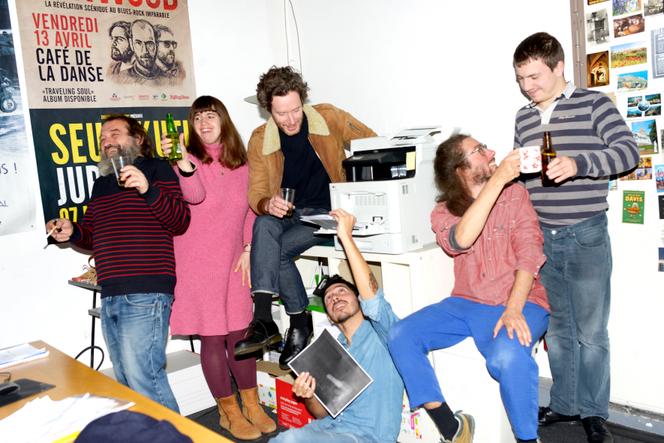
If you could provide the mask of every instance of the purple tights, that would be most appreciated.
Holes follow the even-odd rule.
[[[233,394],[230,377],[231,373],[235,380],[238,389],[247,389],[256,387],[256,359],[252,357],[235,360],[234,349],[236,342],[244,338],[245,330],[231,331],[226,335],[208,336],[200,336],[201,344],[201,364],[204,375],[210,390],[214,398],[228,397]]]

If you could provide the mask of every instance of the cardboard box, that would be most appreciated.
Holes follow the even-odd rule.
[[[435,425],[424,409],[422,408],[411,411],[405,393],[402,408],[402,415],[400,433],[397,440],[401,443],[415,443],[439,441],[440,435]]]
[[[277,413],[279,425],[288,428],[292,427],[297,428],[301,427],[309,423],[315,419],[308,411],[303,401],[295,397],[292,391],[292,384],[294,380],[291,376],[281,376],[276,379]]]
[[[257,385],[259,400],[261,404],[274,410],[277,409],[275,377],[266,372],[257,370]]]

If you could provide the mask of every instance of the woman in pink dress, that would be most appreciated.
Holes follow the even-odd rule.
[[[189,144],[185,149],[182,134],[180,138],[183,158],[175,164],[184,197],[191,209],[191,224],[184,235],[175,238],[175,249],[177,282],[170,323],[172,335],[199,335],[201,342],[201,364],[208,385],[218,405],[221,426],[238,439],[251,440],[276,430],[275,422],[267,416],[258,402],[256,379],[256,360],[252,358],[236,360],[233,351],[236,342],[242,338],[252,318],[252,301],[249,289],[249,262],[252,228],[255,216],[247,204],[248,172],[246,150],[224,104],[212,96],[201,96],[193,102],[188,119],[190,129]],[[238,404],[236,394],[232,389],[231,374],[235,380],[242,402],[242,410]],[[160,142],[165,153],[169,153],[172,145],[167,137]]]

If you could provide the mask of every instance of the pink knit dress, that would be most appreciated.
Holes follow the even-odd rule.
[[[198,168],[190,178],[179,175],[182,192],[191,209],[191,223],[185,234],[174,238],[177,282],[175,290],[175,299],[170,320],[171,335],[225,335],[230,331],[242,330],[248,326],[252,318],[252,300],[247,282],[242,286],[241,271],[233,272],[234,266],[243,251],[243,245],[250,242],[255,215],[249,207],[247,198],[248,182],[248,168],[246,164],[234,170],[230,170],[218,163],[222,145],[204,145],[214,162],[204,165],[190,154],[189,159]]]

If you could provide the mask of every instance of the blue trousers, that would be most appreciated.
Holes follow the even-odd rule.
[[[300,428],[292,428],[277,435],[269,440],[269,443],[369,443],[377,443],[377,440],[361,432],[355,434],[348,432],[335,432],[334,420],[316,420]]]
[[[532,303],[526,303],[523,313],[530,329],[533,340],[531,346],[521,346],[516,336],[510,340],[504,327],[497,336],[493,339],[493,329],[504,310],[504,306],[489,306],[458,297],[448,297],[437,303],[424,308],[399,321],[390,331],[389,349],[395,364],[404,381],[410,406],[415,408],[429,402],[445,402],[437,380],[435,372],[427,357],[429,351],[451,347],[468,337],[472,337],[479,351],[486,360],[486,366],[492,378],[499,382],[502,400],[516,437],[525,440],[537,438],[538,388],[538,367],[532,355],[532,347],[546,330],[549,315],[545,309]]]
[[[610,283],[612,267],[611,245],[608,232],[606,215],[602,213],[577,224],[560,228],[542,228],[544,236],[544,251],[548,259],[541,271],[542,282],[547,290],[551,311],[551,318],[546,337],[553,382],[550,393],[550,407],[556,412],[567,415],[598,416],[607,419],[610,394],[610,354],[608,328],[611,292]]]
[[[179,413],[178,405],[168,382],[166,371],[166,355],[165,350],[168,337],[169,320],[173,298],[172,294],[154,293],[137,293],[102,298],[101,313],[102,331],[111,359],[116,380],[132,389]]]
[[[313,225],[301,224],[299,217],[303,215],[312,215],[330,212],[324,209],[313,209],[306,208],[295,210],[293,216],[280,219],[270,215],[259,216],[254,223],[251,254],[251,281],[252,293],[259,292],[271,293],[280,296],[288,315],[303,312],[308,305],[308,298],[299,272],[294,262],[294,258],[311,247],[325,242],[328,238],[312,234],[319,228]]]

